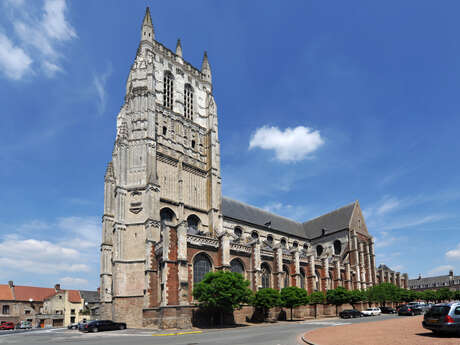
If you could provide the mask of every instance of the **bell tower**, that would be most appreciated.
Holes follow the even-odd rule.
[[[135,59],[127,78],[124,102],[117,117],[115,145],[105,174],[104,207],[102,232],[100,281],[101,317],[126,322],[129,327],[143,327],[143,310],[149,308],[188,303],[190,293],[187,284],[187,263],[181,263],[177,257],[187,258],[187,230],[192,213],[202,232],[212,237],[222,228],[220,154],[217,108],[213,97],[211,70],[207,54],[204,53],[201,70],[196,68],[184,60],[180,40],[174,52],[155,40],[155,33],[149,8],[147,8],[141,27],[141,38]],[[152,253],[162,248],[162,258],[158,261]]]

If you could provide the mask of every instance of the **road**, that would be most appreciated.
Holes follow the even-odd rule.
[[[273,324],[265,324],[258,326],[246,326],[224,329],[177,331],[173,332],[138,329],[95,333],[85,333],[64,329],[37,330],[20,333],[0,333],[0,344],[35,345],[45,344],[88,345],[187,345],[298,345],[297,337],[307,331],[317,328],[335,326],[344,324],[366,322],[397,318],[399,316],[389,315],[381,315],[379,316],[345,320],[337,319],[326,319],[297,322],[281,322]]]

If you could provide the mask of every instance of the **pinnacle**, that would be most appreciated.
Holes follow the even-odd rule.
[[[176,49],[176,55],[180,56],[181,58],[182,56],[182,48],[180,39],[177,40]]]

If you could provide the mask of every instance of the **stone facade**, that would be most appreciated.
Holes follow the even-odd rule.
[[[422,277],[420,274],[418,278],[408,280],[408,288],[412,290],[420,291],[427,290],[438,290],[441,288],[448,288],[452,291],[460,291],[460,276],[454,274],[453,270],[449,270],[449,274],[440,276],[428,277]]]
[[[220,151],[217,108],[213,95],[211,67],[205,52],[200,70],[183,60],[180,40],[174,53],[157,41],[148,8],[142,24],[140,44],[126,83],[125,101],[117,117],[117,131],[112,157],[105,174],[105,190],[101,255],[101,318],[126,322],[129,327],[156,326],[164,328],[175,327],[189,327],[194,317],[193,285],[209,270],[232,270],[241,272],[250,282],[253,290],[268,286],[279,289],[285,286],[295,285],[306,289],[310,292],[344,286],[350,289],[366,289],[377,282],[373,238],[369,235],[358,201],[305,223],[299,223],[224,197],[221,192]]]

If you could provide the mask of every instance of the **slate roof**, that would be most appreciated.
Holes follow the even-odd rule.
[[[80,290],[80,294],[84,301],[90,303],[98,303],[99,301],[99,295],[97,291],[88,291]]]
[[[230,218],[265,227],[266,223],[270,222],[270,228],[282,232],[292,235],[304,238],[309,239],[321,236],[323,227],[326,229],[326,234],[331,232],[348,228],[350,221],[356,202],[355,202],[319,217],[303,223],[298,222],[243,203],[223,196],[222,203],[222,212],[224,217]]]
[[[387,265],[383,264],[380,264],[377,269],[378,270],[384,269],[382,270],[386,271],[395,272],[394,270],[390,269]]]
[[[321,236],[322,232],[322,228],[326,230],[325,233],[332,232],[345,229],[349,227],[350,222],[356,202],[350,204],[328,213],[311,220],[303,223],[303,227],[305,231],[309,236],[313,238]]]

